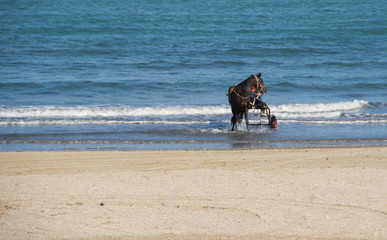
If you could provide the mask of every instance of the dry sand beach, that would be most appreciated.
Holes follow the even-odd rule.
[[[0,152],[0,239],[387,239],[387,147],[297,149],[161,151],[106,151],[84,152]]]

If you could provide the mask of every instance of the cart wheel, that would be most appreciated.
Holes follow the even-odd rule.
[[[277,128],[277,118],[273,115],[272,114],[269,124],[272,128]]]

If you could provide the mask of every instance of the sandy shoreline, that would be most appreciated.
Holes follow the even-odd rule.
[[[365,147],[359,148],[231,150],[157,151],[51,152],[0,152],[0,239],[387,239],[387,147]]]

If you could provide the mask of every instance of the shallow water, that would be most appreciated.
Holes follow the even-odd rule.
[[[27,1],[5,2],[0,8],[0,97],[0,151],[114,149],[126,150],[139,149],[241,148],[360,145],[386,145],[387,137],[387,46],[385,42],[387,30],[386,4],[382,1],[326,1],[322,2],[298,1],[246,1],[237,4],[232,1],[210,1],[199,5],[194,1],[108,1],[37,1],[32,4]],[[231,113],[225,94],[229,86],[239,82],[260,71],[269,91],[263,98],[278,118],[278,129],[272,129],[266,126],[253,127],[248,130],[242,124],[237,132],[230,132]],[[257,113],[251,112],[250,120],[259,122]]]

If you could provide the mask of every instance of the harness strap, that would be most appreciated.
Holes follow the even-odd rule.
[[[253,107],[254,108],[255,107],[255,103],[256,99],[254,97],[252,103],[250,100],[249,102]]]
[[[249,100],[250,96],[250,94],[247,96],[246,97],[242,96],[235,91],[239,85],[235,85],[237,86],[233,87],[232,91],[230,93],[229,98],[233,92],[234,93],[239,97],[245,100]],[[261,84],[260,86],[259,81],[256,75],[253,75],[255,78],[257,82],[257,88],[260,87],[261,87]],[[255,104],[255,99],[254,102]],[[248,102],[251,104],[249,101]]]
[[[233,91],[231,93],[233,92],[238,96],[243,99],[249,100],[247,99],[249,99],[249,96],[245,96],[247,97],[242,96],[235,91],[235,89],[238,87],[235,87]]]
[[[259,87],[260,90],[262,88],[261,84],[260,84],[258,79],[256,75],[254,75],[255,78],[257,82],[257,89]]]

